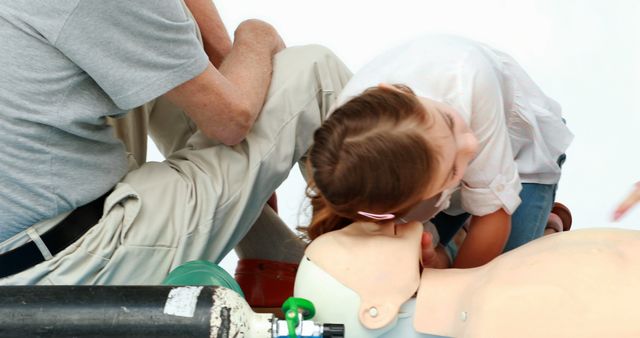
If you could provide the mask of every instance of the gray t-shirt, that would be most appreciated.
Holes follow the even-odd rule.
[[[144,1],[120,0],[14,0],[0,2],[0,154],[0,243],[33,224],[88,203],[111,189],[127,172],[127,164],[124,147],[113,135],[113,130],[105,124],[105,116],[115,116],[151,100],[201,73],[208,64],[208,59],[196,37],[195,26],[179,0]]]

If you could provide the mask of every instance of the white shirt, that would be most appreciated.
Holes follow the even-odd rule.
[[[574,137],[562,120],[560,105],[544,94],[512,57],[478,42],[452,36],[430,35],[399,46],[380,55],[356,73],[340,95],[338,105],[380,83],[396,83],[408,85],[417,95],[445,103],[453,107],[469,125],[479,142],[478,154],[471,162],[462,180],[459,194],[455,194],[447,213],[456,214],[462,210],[450,210],[458,205],[465,211],[478,216],[486,215],[502,208],[511,215],[520,203],[521,182],[547,184],[554,184],[559,181],[561,170],[557,163],[558,157],[565,152]]]

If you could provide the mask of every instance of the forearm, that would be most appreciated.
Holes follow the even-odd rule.
[[[276,42],[268,33],[260,34],[255,34],[257,30],[253,30],[251,34],[244,34],[240,26],[236,32],[233,46],[227,57],[219,68],[220,73],[233,85],[245,102],[249,114],[247,122],[250,126],[253,124],[263,106],[270,83],[273,69],[273,55],[283,48],[279,35]]]
[[[511,217],[500,208],[498,211],[484,216],[472,217],[469,229],[467,236],[459,250],[453,265],[454,268],[470,268],[484,265],[502,253],[509,236],[511,228]]]
[[[202,36],[204,48],[212,64],[216,67],[220,66],[231,50],[232,46],[231,40],[217,9],[211,0],[184,0],[187,6],[191,12],[200,30]]]
[[[185,111],[207,137],[218,140],[228,145],[233,145],[241,142],[252,127],[263,105],[270,82],[272,71],[272,59],[274,54],[283,48],[282,40],[274,28],[263,22],[255,20],[251,20],[241,23],[235,33],[235,41],[231,51],[218,70],[210,63],[205,71],[196,77],[169,91],[166,95],[172,102]]]

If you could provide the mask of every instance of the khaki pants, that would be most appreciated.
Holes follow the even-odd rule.
[[[147,134],[151,137],[165,158],[174,152],[185,147],[188,139],[197,131],[197,127],[187,115],[180,109],[172,104],[164,96],[135,109],[118,119],[107,118],[107,122],[113,126],[117,137],[122,140],[129,154],[129,170],[137,168],[146,162],[147,148]],[[260,216],[248,234],[235,248],[239,258],[260,258],[293,262],[297,263],[303,256],[304,244],[272,210],[265,205]],[[197,25],[195,25],[195,34],[202,44],[202,37]],[[189,9],[183,1],[183,7],[186,13],[195,21]],[[264,246],[267,241],[271,242],[272,246]],[[305,165],[300,164],[302,171]]]
[[[167,157],[176,151],[184,148],[189,138],[197,131],[197,125],[181,110],[163,96],[127,113],[124,117],[116,119],[112,118],[106,120],[113,126],[117,137],[122,140],[130,156],[131,168],[137,168],[146,162],[147,144],[147,135],[150,136],[162,154]]]
[[[326,117],[330,106],[350,76],[349,70],[328,50],[319,46],[288,48],[275,56],[273,77],[265,105],[251,132],[241,144],[231,147],[209,140],[198,132],[190,137],[185,148],[173,153],[162,163],[150,162],[129,173],[108,197],[101,220],[79,240],[48,260],[20,273],[0,280],[0,284],[157,284],[163,280],[171,269],[189,260],[202,259],[218,261],[237,244],[257,218],[270,195],[287,176],[290,169],[304,154],[311,144],[314,131]]]

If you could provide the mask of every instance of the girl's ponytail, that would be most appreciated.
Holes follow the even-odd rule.
[[[310,198],[311,204],[313,211],[313,216],[310,225],[307,227],[300,227],[299,230],[303,231],[308,239],[312,240],[325,233],[332,231],[341,229],[353,222],[350,219],[339,215],[331,208],[323,196],[313,191],[312,185],[310,184],[307,190],[307,197]]]

